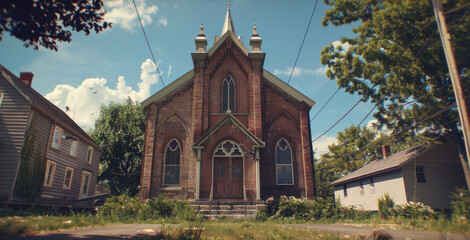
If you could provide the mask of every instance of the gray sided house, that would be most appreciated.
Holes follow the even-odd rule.
[[[445,209],[450,207],[450,201],[449,194],[456,191],[456,187],[462,187],[466,186],[463,170],[458,156],[458,152],[455,141],[450,138],[446,138],[444,143],[436,146],[426,147],[421,145],[392,154],[390,154],[390,146],[382,146],[384,158],[375,160],[361,168],[333,182],[335,197],[340,200],[342,206],[354,206],[360,209],[378,211],[378,198],[388,193],[396,204],[402,204],[410,201],[423,203],[430,206],[434,209]]]
[[[99,159],[102,149],[67,114],[46,99],[30,86],[34,75],[30,73],[21,73],[20,79],[0,65],[0,203],[9,204],[29,204],[37,202],[41,205],[66,206],[77,202],[77,200],[89,199],[95,195],[95,189],[98,171]]]

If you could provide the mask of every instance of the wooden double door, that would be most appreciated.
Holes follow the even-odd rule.
[[[215,164],[214,173],[214,198],[219,199],[239,199],[243,198],[243,157],[214,157],[214,166]]]

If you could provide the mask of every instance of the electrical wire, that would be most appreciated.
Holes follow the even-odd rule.
[[[165,84],[161,75],[162,75],[158,67],[158,65],[156,61],[155,57],[150,46],[147,36],[142,23],[141,18],[138,11],[135,1],[136,0],[133,0],[133,3],[139,20],[144,36],[149,49],[150,53],[152,57],[158,73],[158,75],[164,87],[165,87]]]
[[[302,48],[308,32],[313,16],[318,2],[318,0],[316,0],[309,22],[303,38],[300,48],[295,61],[287,83],[289,84],[293,73],[300,55]]]

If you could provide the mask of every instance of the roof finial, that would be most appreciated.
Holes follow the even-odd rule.
[[[224,5],[228,6],[228,9],[230,9],[230,7],[232,4],[231,5],[229,0],[228,1],[228,3]]]
[[[257,34],[257,30],[256,23],[254,23],[253,30],[253,35],[256,35]]]
[[[202,23],[201,22],[200,29],[200,34],[199,32],[200,35],[204,34],[204,27]]]

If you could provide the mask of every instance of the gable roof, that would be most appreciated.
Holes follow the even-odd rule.
[[[194,70],[192,69],[162,89],[145,100],[140,103],[144,107],[148,106],[151,102],[157,101],[163,98],[178,88],[186,84],[189,80],[193,79],[194,75]]]
[[[264,78],[275,85],[283,90],[291,96],[298,100],[302,102],[304,102],[311,107],[316,103],[312,100],[279,78],[275,76],[275,75],[264,69],[263,70],[263,74]]]
[[[390,171],[401,167],[409,161],[419,156],[433,147],[425,147],[424,145],[420,145],[396,153],[389,156],[387,158],[375,160],[351,173],[331,183],[331,185],[336,185],[351,181],[360,178],[373,175],[384,172]]]
[[[102,151],[102,148],[80,127],[63,111],[56,106],[36,91],[31,87],[25,84],[16,76],[7,69],[4,66],[0,65],[0,77],[3,77],[9,82],[24,96],[27,101],[29,101],[33,108],[37,109],[38,111],[59,123],[60,126],[65,128],[73,133],[81,136],[81,138],[86,140],[96,148]]]
[[[252,133],[237,119],[233,116],[230,110],[228,110],[223,118],[216,124],[205,133],[197,142],[193,144],[192,148],[195,149],[200,148],[203,143],[215,132],[222,126],[229,121],[233,122],[240,130],[244,133],[256,144],[255,148],[263,148],[265,147],[265,143],[258,138]]]

